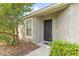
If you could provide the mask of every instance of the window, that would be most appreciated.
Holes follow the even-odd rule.
[[[30,20],[26,20],[26,36],[32,36],[32,27],[31,24],[32,26],[32,21]]]

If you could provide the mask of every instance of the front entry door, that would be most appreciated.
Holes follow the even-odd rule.
[[[50,41],[51,43],[52,39],[52,20],[45,20],[44,23],[44,40],[46,41]]]

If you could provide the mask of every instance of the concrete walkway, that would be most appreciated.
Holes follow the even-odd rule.
[[[37,49],[26,55],[24,56],[48,56],[50,51],[50,47],[47,45],[42,43],[38,43],[40,44],[36,44],[40,46],[41,47]]]

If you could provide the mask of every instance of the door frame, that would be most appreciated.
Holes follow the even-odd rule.
[[[49,20],[53,23],[53,20],[51,19],[47,19],[43,21],[43,25],[44,27],[44,22],[46,21],[50,21]],[[44,34],[45,36],[45,32],[43,35],[44,36],[43,40],[46,41],[45,38]],[[52,28],[51,29],[51,34],[52,32],[51,36],[53,35],[52,30]],[[45,29],[45,27],[43,30],[44,33]],[[53,40],[49,41],[47,42],[53,42],[51,41]],[[52,25],[51,23],[51,28],[52,26]],[[51,37],[51,38],[52,38],[53,37]]]

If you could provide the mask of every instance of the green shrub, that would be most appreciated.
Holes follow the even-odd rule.
[[[18,41],[15,39],[13,39],[13,37],[9,35],[5,34],[0,34],[0,41],[4,41],[8,43],[8,44],[12,46],[17,45]]]
[[[51,48],[51,50],[49,56],[79,56],[79,45],[78,44],[70,43],[66,41],[62,40],[56,40],[50,44]]]

